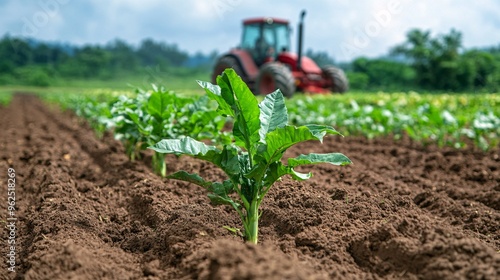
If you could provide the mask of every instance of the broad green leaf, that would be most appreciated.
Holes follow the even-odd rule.
[[[166,178],[173,179],[182,180],[188,182],[193,183],[202,187],[208,190],[212,185],[214,183],[207,181],[206,181],[198,175],[196,174],[191,174],[185,171],[179,171],[167,176]]]
[[[209,82],[199,81],[197,81],[200,86],[204,89],[210,99],[215,100],[218,104],[219,105],[217,111],[221,114],[225,116],[230,116],[234,117],[234,112],[232,109],[230,104],[222,97],[221,93],[221,89],[218,85],[214,85]]]
[[[220,150],[214,146],[210,146],[186,136],[182,136],[178,139],[166,139],[162,140],[149,148],[154,150],[160,153],[173,154],[185,154],[193,156],[203,156],[210,152],[220,153]]]
[[[277,162],[271,163],[265,171],[264,169],[265,175],[263,179],[263,185],[267,187],[269,187],[273,184],[283,176],[287,174],[288,174],[288,170],[286,166],[284,165],[279,161]]]
[[[309,125],[305,125],[317,139],[318,140],[321,142],[322,142],[323,138],[326,134],[337,135],[341,135],[342,137],[342,134],[335,130],[333,127],[324,125],[308,124]]]
[[[235,102],[235,98],[234,93],[230,86],[230,81],[228,81],[227,72],[234,71],[233,69],[226,69],[221,75],[217,76],[216,81],[218,85],[221,89],[221,97],[226,101],[228,105],[230,105],[233,112],[235,112],[235,106],[234,108]]]
[[[171,110],[167,107],[172,106],[172,96],[167,92],[166,92],[157,91],[152,93],[148,101],[147,105],[147,109],[148,113],[152,115],[156,118],[161,120],[162,119],[169,117]]]
[[[233,107],[235,122],[233,128],[233,133],[236,139],[244,143],[245,147],[253,156],[255,151],[253,147],[259,140],[260,119],[259,121],[260,112],[257,99],[255,97],[243,80],[239,77],[233,69],[226,69],[222,75],[217,78],[217,81],[221,89],[221,96],[227,100],[225,101]]]
[[[239,208],[239,204],[235,203],[228,195],[234,192],[234,186],[231,180],[226,180],[222,183],[218,183],[220,182],[213,183],[209,190],[211,193],[208,194],[208,196],[212,202],[212,203],[217,204],[215,205],[220,204],[231,205],[236,208]]]
[[[125,110],[127,111],[124,111],[127,115],[135,124],[139,125],[141,122],[139,114],[135,111],[129,110]]]
[[[236,180],[235,176],[239,176],[241,173],[241,168],[239,150],[237,147],[230,145],[225,145],[219,155],[219,158],[212,161],[215,164],[221,168],[227,175]]]
[[[175,154],[182,154],[192,156],[196,158],[205,160],[213,163],[222,169],[232,179],[237,180],[240,173],[240,166],[238,158],[238,150],[236,147],[229,145],[224,146],[223,150],[220,150],[214,146],[210,146],[189,137],[182,136],[178,139],[165,139],[160,141],[154,145],[149,147],[147,147],[160,153]]]
[[[288,122],[288,115],[283,96],[279,89],[274,92],[270,94],[266,95],[263,101],[259,104],[260,112],[260,127],[259,131],[260,141],[263,142],[265,141],[265,137],[267,133],[273,131],[279,127],[284,127]]]
[[[285,165],[280,162],[274,162],[266,166],[265,164],[261,163],[254,169],[249,173],[247,175],[248,178],[252,178],[256,181],[262,181],[262,186],[269,187],[273,184],[283,176],[288,174],[292,176],[293,179],[298,180],[305,180],[311,178],[311,173],[305,174],[300,173],[294,170],[290,167]],[[263,192],[259,189],[259,193]]]
[[[258,155],[264,159],[268,163],[280,160],[286,150],[290,147],[298,143],[310,140],[317,140],[321,141],[326,134],[340,134],[330,126],[314,125],[310,125],[297,127],[288,125],[284,127],[275,129],[275,130],[267,134],[265,140],[266,144],[259,145]]]
[[[212,202],[217,205],[219,204],[238,205],[227,195],[234,191],[234,186],[230,180],[227,180],[222,183],[218,182],[212,182],[206,181],[197,174],[191,174],[184,171],[180,171],[167,176],[167,178],[172,179],[182,180],[188,182],[193,183],[202,187],[206,189],[211,193],[208,195]]]
[[[288,158],[288,165],[292,168],[302,165],[307,165],[323,163],[329,163],[329,164],[342,166],[353,163],[349,158],[344,155],[340,153],[334,153],[320,154],[312,153],[307,155],[300,155],[295,158]]]
[[[227,197],[222,197],[214,193],[208,193],[207,195],[212,203],[215,205],[232,205],[236,208],[240,208],[237,206],[235,207],[234,205],[239,205],[239,204],[234,202],[231,198]]]
[[[301,173],[296,171],[292,168],[288,166],[289,173],[287,174],[290,174],[294,180],[301,181],[306,180],[312,177],[312,173],[311,172],[307,173]]]
[[[275,162],[270,164],[267,169],[265,175],[262,180],[263,180],[263,186],[267,188],[271,186],[278,180],[283,176],[288,174],[291,175],[294,180],[300,181],[309,179],[313,175],[310,173],[304,174],[296,171],[292,168],[283,164],[280,162]]]
[[[270,164],[274,164],[273,163],[269,163],[265,161],[260,161],[255,164],[254,165],[251,170],[248,171],[245,175],[246,178],[251,178],[256,180],[257,181],[261,180],[265,174]],[[257,159],[263,159],[259,157],[258,157]]]
[[[264,180],[264,186],[270,186],[281,177],[288,174],[291,175],[294,180],[298,180],[300,181],[309,179],[312,175],[312,172],[306,173],[301,173],[294,170],[294,166],[295,167],[302,165],[307,165],[325,163],[329,163],[335,165],[346,165],[352,163],[350,159],[345,156],[345,155],[338,153],[318,154],[313,153],[306,155],[300,155],[295,158],[288,158],[288,166],[284,165],[280,162],[274,163],[270,165],[266,173]]]

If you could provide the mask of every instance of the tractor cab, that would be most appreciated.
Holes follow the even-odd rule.
[[[255,18],[246,20],[243,23],[243,34],[241,44],[241,48],[249,52],[256,63],[258,67],[267,62],[275,60],[279,52],[290,51],[290,28],[287,20],[272,18]]]

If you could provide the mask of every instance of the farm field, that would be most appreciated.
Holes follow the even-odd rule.
[[[14,167],[17,177],[16,200],[18,220],[18,279],[68,279],[79,277],[86,279],[443,279],[497,279],[500,274],[500,153],[498,145],[498,99],[494,94],[486,102],[464,97],[463,104],[456,103],[454,108],[484,108],[460,115],[448,107],[448,115],[439,106],[451,97],[442,97],[427,107],[417,94],[411,98],[423,115],[427,112],[436,115],[436,124],[432,119],[410,122],[407,117],[416,118],[402,109],[411,106],[397,95],[343,102],[333,112],[339,112],[342,106],[357,109],[341,114],[343,119],[336,118],[324,106],[337,106],[334,99],[324,100],[319,108],[311,97],[298,97],[289,103],[290,120],[295,123],[330,123],[347,137],[327,136],[322,145],[316,142],[303,143],[288,150],[286,158],[312,152],[342,152],[354,162],[347,166],[317,165],[310,168],[315,176],[306,181],[298,182],[286,177],[271,188],[262,205],[259,246],[244,243],[241,237],[222,227],[240,227],[240,222],[228,206],[211,206],[205,190],[192,184],[161,178],[151,170],[152,154],[145,150],[144,159],[131,162],[127,157],[124,145],[106,131],[100,139],[91,127],[71,111],[62,111],[33,95],[17,94],[7,106],[0,105],[1,159],[2,170]],[[167,155],[168,171],[186,170],[198,173],[205,178],[220,180],[225,175],[211,164],[185,156]],[[358,122],[360,129],[369,132],[363,136],[349,124],[360,119],[356,114],[377,111],[385,123],[397,124],[384,129],[363,115],[364,122]],[[443,125],[436,130],[428,129],[426,139],[412,139],[409,128],[436,127],[437,123]],[[392,103],[391,115],[376,106],[381,102]],[[2,270],[7,271],[7,262],[2,262]],[[5,256],[8,250],[3,245],[1,253]],[[6,182],[5,171],[0,178]]]

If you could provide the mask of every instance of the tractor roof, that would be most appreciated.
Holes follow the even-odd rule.
[[[277,18],[269,17],[260,17],[258,18],[252,18],[244,20],[243,23],[245,25],[259,23],[273,23],[285,24],[289,24],[289,21],[287,20]]]

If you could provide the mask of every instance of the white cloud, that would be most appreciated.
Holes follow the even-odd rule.
[[[177,43],[179,47],[193,53],[199,50],[206,52],[216,49],[222,52],[237,45],[240,38],[242,18],[261,16],[273,16],[289,19],[294,30],[291,44],[295,50],[296,42],[296,27],[300,11],[304,8],[308,11],[305,21],[305,49],[310,49],[327,51],[338,60],[348,60],[360,55],[373,56],[383,55],[393,46],[404,41],[406,32],[412,28],[431,29],[433,34],[446,33],[455,28],[463,33],[463,42],[466,47],[496,45],[500,44],[500,2],[496,0],[478,0],[473,2],[465,0],[413,0],[360,0],[356,1],[340,0],[336,1],[320,0],[314,2],[303,0],[294,1],[276,0],[272,2],[261,0],[250,1],[236,0],[186,0],[182,1],[166,0],[112,0],[104,2],[95,0],[88,1],[52,0],[3,0],[0,16],[0,34],[27,35],[43,40],[56,40],[80,44],[87,43],[106,43],[118,37],[135,44],[147,37],[171,43]],[[56,12],[50,16],[46,23],[37,25],[33,18],[43,20],[44,8],[51,4],[57,3]],[[400,3],[400,13],[390,13],[390,20],[383,21],[384,11],[388,11],[389,3]],[[30,35],[25,32],[30,22],[34,27]],[[345,50],[345,46],[351,46],[351,52]]]

